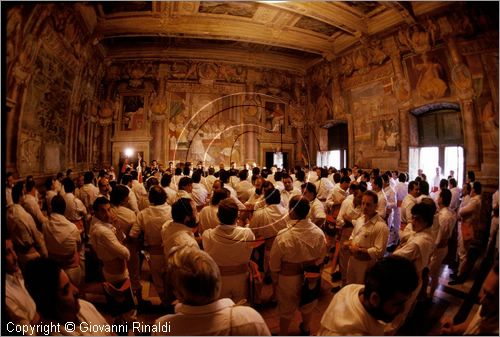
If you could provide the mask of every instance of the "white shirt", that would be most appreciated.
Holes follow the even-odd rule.
[[[283,261],[295,263],[299,263],[314,260],[319,261],[326,255],[326,239],[323,231],[308,219],[301,220],[289,220],[286,227],[279,232],[273,244],[270,254],[270,260],[269,264],[271,272],[279,272]]]
[[[457,187],[454,187],[450,189],[450,191],[452,196],[449,208],[454,212],[458,212],[457,211],[460,205],[460,199],[459,201],[460,195],[461,190]]]
[[[223,298],[206,305],[200,306],[192,306],[181,303],[176,305],[175,309],[176,313],[171,315],[166,315],[156,320],[155,324],[169,323],[171,330],[169,334],[176,335],[192,336],[197,335],[232,335],[239,336],[264,335],[269,336],[271,335],[266,323],[260,314],[252,308],[247,306],[235,306],[234,302],[228,298]],[[165,336],[164,332],[154,333],[159,336]]]
[[[438,222],[439,226],[437,236],[435,240],[435,244],[437,245],[443,240],[448,240],[451,236],[456,222],[456,218],[454,213],[447,207],[444,207],[439,210],[438,215]]]
[[[347,216],[354,220],[361,216],[361,211],[360,207],[354,207],[354,194],[353,196],[352,194],[347,196],[345,200],[342,202],[340,210],[336,220],[337,222],[337,226],[340,227],[344,226],[345,222],[344,217]]]
[[[245,180],[246,181],[241,181],[236,184],[235,191],[236,189],[238,199],[244,203],[245,202],[250,198],[251,193],[253,186],[249,181]]]
[[[377,209],[377,213],[385,220],[386,218],[387,198],[383,189],[382,189],[378,192],[376,192],[378,197]]]
[[[14,204],[7,209],[7,227],[13,243],[17,250],[21,247],[28,248],[33,245],[37,246],[36,249],[40,254],[45,255],[47,251],[46,250],[45,242],[42,234],[37,228],[32,216],[19,204]]]
[[[66,330],[65,325],[61,323],[61,334],[68,336],[93,336],[114,335],[114,333],[109,333],[103,330],[94,331],[90,329],[91,325],[101,327],[101,329],[105,329],[108,324],[106,320],[99,312],[92,303],[78,298],[80,309],[77,315],[78,320],[83,324],[76,324],[74,331],[70,331]],[[79,330],[83,327],[83,331]],[[111,325],[109,328],[111,329]]]
[[[138,180],[132,180],[132,191],[135,193],[137,200],[138,209],[141,210],[149,206],[148,193],[145,188],[144,184],[139,182]]]
[[[317,334],[323,336],[343,335],[360,336],[384,336],[384,324],[377,320],[366,311],[359,298],[360,292],[364,289],[364,285],[358,284],[350,284],[342,288],[339,292],[335,294],[321,319],[321,325]]]
[[[48,190],[45,195],[45,197],[47,208],[49,215],[51,212],[51,204],[52,198],[58,193],[54,190]]]
[[[171,249],[177,246],[183,246],[181,245],[191,246],[199,248],[197,241],[195,240],[193,230],[183,224],[175,222],[172,220],[166,222],[162,227],[161,234],[164,252],[166,259],[168,257]]]
[[[210,205],[205,207],[200,211],[199,216],[199,229],[200,233],[202,233],[206,230],[210,228],[214,228],[218,226],[219,224],[219,220],[217,216],[218,209],[218,205],[214,205],[210,204]]]
[[[72,221],[76,221],[81,220],[86,214],[87,216],[87,210],[85,206],[82,201],[75,197],[73,193],[65,193],[64,197],[66,204],[65,216],[68,220]]]
[[[84,184],[80,189],[80,196],[81,200],[84,204],[89,212],[93,204],[99,193],[99,189],[94,185],[91,183],[87,184]]]
[[[205,187],[201,184],[197,183],[193,183],[192,196],[193,201],[195,202],[196,206],[204,206],[206,203],[208,195],[208,193]]]
[[[462,221],[470,223],[474,225],[479,224],[480,222],[481,201],[481,197],[480,195],[476,195],[472,197],[471,197],[469,202],[464,206],[462,206],[459,210],[459,214],[461,218],[462,216]]]
[[[326,200],[328,197],[331,191],[334,187],[334,185],[330,179],[326,178],[322,178],[315,182],[315,184],[317,189],[317,198],[322,200]]]
[[[366,249],[372,260],[376,260],[383,257],[386,249],[389,233],[389,228],[380,216],[377,214],[367,221],[365,214],[353,221],[354,229],[349,239],[358,246]]]
[[[137,197],[133,190],[127,185],[123,185],[126,186],[129,190],[129,195],[128,203],[127,207],[133,211],[137,214],[139,213],[139,209]]]
[[[323,204],[316,198],[311,202],[310,203],[310,210],[308,216],[312,221],[314,221],[318,219],[325,219],[326,215]]]
[[[431,254],[433,253],[434,247],[434,239],[432,235],[432,228],[428,228],[419,232],[413,232],[405,243],[403,243],[395,250],[393,254],[404,257],[408,259],[414,263],[417,270],[418,275],[420,275],[424,267],[427,267],[430,261]]]
[[[65,216],[57,213],[52,213],[49,218],[49,221],[43,226],[43,231],[46,244],[49,254],[62,255],[68,256],[75,253],[77,246],[81,241],[80,233],[75,224],[67,220]]]
[[[218,179],[213,175],[209,175],[205,178],[205,182],[204,183],[206,188],[208,192],[208,193],[212,193],[213,183]]]
[[[285,208],[278,204],[268,205],[264,207],[254,211],[253,217],[250,222],[250,227],[255,234],[256,237],[259,238],[268,239],[273,237],[282,229],[286,227],[286,220],[287,212]]]
[[[112,205],[111,210],[115,215],[119,224],[121,229],[125,235],[131,234],[130,231],[134,237],[138,235],[140,230],[137,224],[137,216],[133,211],[128,208],[124,206],[120,206],[116,207],[117,206]]]
[[[402,182],[398,182],[398,183],[394,189],[396,194],[396,200],[402,202],[408,193],[408,186],[406,183]]]
[[[173,205],[174,202],[175,204],[177,192],[168,186],[167,187],[163,187],[167,195],[167,202],[169,205]]]
[[[248,263],[253,249],[251,246],[255,237],[251,229],[237,226],[238,225],[225,225],[221,224],[214,228],[205,230],[202,236],[203,248],[214,260],[218,266],[235,266]]]
[[[5,192],[6,201],[7,207],[13,205],[12,194],[12,188],[8,187],[6,187]]]
[[[401,205],[401,209],[400,213],[401,223],[407,223],[411,222],[412,217],[411,212],[412,207],[417,203],[417,199],[410,194],[407,194],[404,199]]]
[[[23,204],[24,209],[32,216],[35,221],[37,228],[42,228],[42,224],[48,221],[47,217],[43,214],[39,206],[37,201],[34,196],[30,194],[26,194],[24,197]]]
[[[117,239],[116,230],[111,224],[105,223],[96,218],[91,230],[90,242],[99,259],[106,263],[117,259],[129,260],[130,256],[129,250]]]
[[[295,188],[294,188],[290,191],[288,191],[285,189],[281,191],[281,199],[280,204],[286,209],[288,209],[289,205],[289,202],[293,197],[301,194],[301,192],[299,189]]]
[[[342,203],[348,195],[348,192],[344,190],[339,186],[335,185],[328,197],[326,201],[326,205],[327,207],[331,207],[335,205],[341,205]]]
[[[8,317],[14,324],[25,325],[30,325],[36,314],[36,305],[25,287],[23,277],[20,271],[16,273],[12,274],[7,273],[5,280],[5,300],[6,310]]]
[[[137,216],[137,223],[140,228],[140,230],[144,232],[144,242],[150,247],[162,245],[162,239],[161,232],[163,223],[166,221],[172,220],[171,210],[171,206],[165,203],[161,205],[152,205],[145,209],[140,212]]]

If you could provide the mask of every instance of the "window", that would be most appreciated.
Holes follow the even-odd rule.
[[[328,128],[328,151],[321,151],[317,153],[317,166],[335,167],[337,169],[347,167],[347,153],[348,143],[347,124],[344,122],[340,122]]]

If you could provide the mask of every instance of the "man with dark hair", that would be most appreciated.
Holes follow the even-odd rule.
[[[379,336],[384,335],[384,324],[380,322],[388,323],[392,321],[403,308],[417,286],[418,276],[414,265],[407,259],[395,256],[390,256],[376,262],[366,273],[364,284],[353,284],[346,286],[335,295],[323,315],[318,335],[350,335]]]
[[[164,256],[163,252],[161,231],[163,223],[172,219],[171,206],[166,203],[167,197],[164,189],[159,186],[152,186],[149,191],[149,198],[150,206],[141,211],[137,217],[137,225],[144,234],[144,243],[150,255],[150,266],[153,283],[162,301],[164,298],[164,283],[163,279],[164,267]]]
[[[293,184],[296,189],[301,190],[301,186],[306,182],[306,176],[304,171],[302,170],[297,170],[295,174],[295,178],[296,178]]]
[[[430,298],[432,298],[439,284],[439,276],[441,273],[441,269],[442,263],[448,253],[448,242],[451,237],[456,221],[455,215],[449,208],[452,196],[450,190],[446,189],[442,189],[437,201],[439,210],[438,213],[438,224],[437,235],[435,241],[435,248],[431,257],[431,261],[429,267],[429,275],[431,278]]]
[[[220,223],[216,228],[204,230],[202,239],[204,250],[212,257],[219,267],[222,281],[221,294],[222,298],[226,297],[231,298],[235,303],[248,297],[248,286],[246,281],[248,276],[248,265],[252,251],[252,243],[256,239],[251,229],[238,226],[236,222],[238,215],[238,206],[231,198],[227,198],[219,202],[217,216]]]
[[[201,181],[201,174],[197,169],[192,175],[192,189],[191,194],[194,202],[198,210],[201,210],[206,204],[208,196],[208,192],[204,186],[204,185],[200,183]]]
[[[122,185],[126,187],[129,191],[128,196],[127,206],[126,207],[132,210],[136,214],[140,213],[139,212],[138,202],[136,194],[132,190],[132,183],[133,179],[132,175],[128,174],[124,174],[122,178]]]
[[[39,316],[37,312],[35,303],[26,289],[23,275],[18,265],[18,260],[11,238],[5,238],[5,249],[4,253],[5,263],[3,266],[5,271],[5,307],[4,312],[9,321],[15,324],[24,325],[36,324],[39,320]]]
[[[8,207],[12,205],[13,205],[12,196],[12,189],[14,185],[14,177],[12,172],[7,172],[5,178],[5,184],[6,182],[5,190],[5,194],[7,208]]]
[[[400,246],[394,251],[393,255],[401,256],[406,258],[413,262],[416,268],[418,275],[421,276],[425,268],[428,268],[430,257],[434,248],[434,238],[432,234],[432,228],[436,207],[434,201],[430,198],[424,198],[421,202],[413,206],[411,210],[411,223],[405,228],[405,232],[412,234],[402,235]],[[406,304],[404,309],[390,324],[386,326],[385,330],[387,334],[394,334],[401,327],[415,303],[418,294],[422,287],[422,278],[419,277],[419,282],[417,287],[410,299]]]
[[[214,192],[212,196],[210,205],[207,206],[202,209],[199,214],[199,230],[201,235],[205,230],[210,228],[214,228],[219,225],[219,221],[217,216],[218,208],[218,204],[223,200],[229,197],[229,191],[223,188]]]
[[[78,286],[81,280],[80,256],[81,246],[81,239],[80,232],[74,223],[70,222],[64,215],[65,214],[66,204],[64,199],[61,195],[57,195],[52,198],[51,204],[52,212],[49,217],[49,220],[43,228],[43,232],[48,252],[48,256],[58,262],[59,266],[66,272],[72,283]]]
[[[80,299],[78,288],[73,285],[64,271],[58,266],[56,262],[50,259],[41,258],[30,262],[27,266],[25,274],[25,279],[26,287],[34,301],[42,322],[60,327],[60,331],[52,331],[65,335],[81,335],[86,334],[85,330],[80,328],[90,326],[90,324],[104,327],[109,324],[105,319],[90,302]],[[70,329],[71,325],[74,329]]]
[[[302,315],[301,332],[310,333],[310,323],[312,314],[317,302],[317,296],[307,297],[307,293],[303,292],[304,274],[304,268],[320,266],[326,254],[326,239],[323,231],[308,219],[309,207],[309,200],[299,196],[294,196],[289,202],[289,221],[286,228],[278,232],[270,253],[270,269],[273,274],[273,282],[277,284],[278,306],[280,317],[280,335],[288,335],[288,328],[298,308]],[[307,284],[312,283],[315,289],[319,286],[318,276],[307,280]]]
[[[122,242],[125,238],[123,232],[119,231],[116,225],[116,216],[112,211],[110,201],[103,197],[99,197],[94,202],[93,207],[95,220],[91,228],[90,235],[90,242],[98,258],[103,262],[103,274],[106,281],[118,287],[129,278],[129,274],[126,262],[130,259],[130,252]]]
[[[26,182],[25,189],[26,193],[23,199],[23,206],[26,211],[32,216],[35,221],[37,228],[41,230],[44,223],[48,221],[47,217],[43,214],[38,203],[36,196],[38,194],[37,190],[35,186],[35,180],[30,180]]]
[[[194,237],[193,230],[197,225],[192,204],[190,199],[181,198],[172,205],[172,221],[167,220],[163,226],[161,231],[164,253],[167,257],[172,247],[183,245],[191,245],[197,247],[199,247],[197,242]]]
[[[467,204],[460,208],[458,214],[461,220],[459,229],[458,246],[459,266],[458,275],[454,278],[456,279],[449,282],[450,285],[454,285],[463,283],[472,269],[476,258],[477,260],[479,247],[473,246],[473,242],[478,239],[478,231],[480,230],[481,212],[481,200],[482,186],[480,182],[476,181],[472,183],[470,198]]]
[[[384,185],[382,177],[379,175],[373,177],[372,190],[376,193],[377,193],[378,200],[377,207],[377,212],[380,217],[385,221],[386,220],[387,198],[383,189]]]
[[[99,193],[98,188],[93,184],[94,176],[93,171],[88,171],[84,173],[84,184],[81,188],[79,192],[80,197],[87,210],[87,213],[90,214],[91,212],[93,203]]]
[[[252,183],[248,180],[248,170],[244,169],[239,172],[239,182],[236,183],[235,189],[238,199],[243,203],[247,202],[250,197],[250,193],[253,187]]]
[[[162,187],[165,191],[167,195],[167,202],[170,206],[171,205],[175,202],[177,193],[175,190],[170,187],[171,185],[172,175],[168,172],[163,174],[160,183]]]
[[[360,284],[363,282],[366,270],[384,255],[386,248],[389,234],[389,230],[385,222],[377,213],[377,208],[378,198],[376,193],[372,191],[366,191],[362,197],[361,209],[363,214],[360,218],[353,220],[354,229],[348,241],[344,243],[343,249],[349,250],[351,255],[348,262],[347,269],[347,284],[355,283]]]
[[[455,178],[451,178],[449,181],[449,188],[451,192],[452,196],[452,198],[449,206],[450,210],[456,213],[460,204],[460,190],[457,186],[457,182]]]
[[[302,194],[310,203],[310,209],[309,216],[312,222],[313,222],[321,228],[326,218],[326,215],[323,204],[317,199],[317,190],[315,184],[311,183],[306,183],[302,185]]]
[[[125,246],[130,251],[130,257],[127,262],[127,265],[133,291],[135,292],[140,299],[141,290],[140,275],[140,261],[139,257],[140,251],[139,242],[137,238],[140,234],[140,230],[137,221],[136,213],[127,207],[129,199],[129,192],[126,186],[122,185],[117,185],[111,192],[110,198],[111,200],[111,211],[115,220],[115,225],[118,229],[119,237],[123,237],[127,239],[123,241]]]
[[[7,229],[18,257],[20,266],[24,267],[29,260],[35,259],[41,256],[47,256],[47,251],[43,235],[37,228],[32,216],[20,205],[21,198],[23,197],[24,187],[24,182],[18,182],[13,186],[12,193],[13,205],[7,208]]]
[[[400,230],[403,231],[407,225],[407,224],[411,222],[411,210],[413,206],[417,203],[417,198],[419,195],[420,190],[419,189],[419,184],[415,181],[411,181],[408,185],[408,193],[403,200],[401,204],[400,215]]]
[[[281,192],[281,205],[286,209],[288,208],[289,202],[294,196],[299,195],[301,194],[300,189],[298,189],[294,187],[292,177],[287,174],[283,176],[282,181],[283,179],[284,188]]]
[[[87,210],[85,206],[81,200],[75,197],[74,193],[75,187],[74,182],[69,178],[63,178],[63,185],[65,191],[64,198],[66,204],[66,208],[64,216],[70,221],[76,225],[80,232],[80,233],[84,233],[84,221],[87,214]]]

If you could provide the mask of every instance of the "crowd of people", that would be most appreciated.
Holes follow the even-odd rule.
[[[71,170],[47,179],[43,187],[37,185],[32,176],[17,180],[11,173],[6,176],[7,235],[4,253],[6,257],[6,308],[9,319],[16,324],[27,325],[73,322],[108,323],[93,304],[80,298],[79,288],[90,282],[101,282],[114,323],[133,324],[137,319],[137,310],[148,301],[142,299],[141,271],[144,258],[148,262],[152,283],[161,300],[161,307],[166,315],[158,318],[157,324],[169,324],[171,335],[270,335],[270,330],[256,308],[264,302],[276,303],[279,316],[279,335],[286,335],[297,310],[301,313],[300,331],[304,335],[311,334],[311,317],[321,294],[321,280],[327,267],[331,269],[331,279],[342,284],[332,289],[335,295],[322,317],[318,335],[370,335],[397,334],[418,300],[432,299],[439,285],[439,277],[453,239],[457,246],[455,270],[449,285],[461,284],[469,278],[477,259],[484,252],[491,255],[492,265],[481,294],[481,308],[471,321],[455,325],[449,319],[443,320],[441,332],[445,334],[472,333],[498,333],[498,189],[494,195],[488,248],[482,247],[481,198],[482,186],[471,171],[461,189],[453,176],[428,182],[422,171],[411,182],[407,173],[394,171],[363,170],[355,166],[351,168],[297,167],[289,171],[275,167],[269,169],[246,165],[205,169],[201,163],[170,163],[166,169],[153,160],[149,166],[142,160],[135,166],[126,162],[116,175],[114,168],[75,175]],[[271,298],[262,298],[262,283],[272,284]],[[78,329],[63,334],[88,334]]]

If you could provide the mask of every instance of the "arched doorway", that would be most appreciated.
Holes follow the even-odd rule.
[[[426,176],[431,188],[434,182],[433,180],[436,175],[436,167],[440,166],[442,178],[448,178],[451,170],[460,187],[464,178],[464,141],[461,116],[458,104],[450,103],[440,103],[438,104],[429,105],[413,110],[412,113],[416,118],[417,144],[409,149],[409,167],[410,179],[414,179],[417,175],[418,169],[422,169]]]
[[[338,169],[342,168],[347,167],[348,149],[348,131],[346,122],[338,122],[333,125],[328,127],[328,151],[317,151],[317,160],[318,166],[334,167]]]

